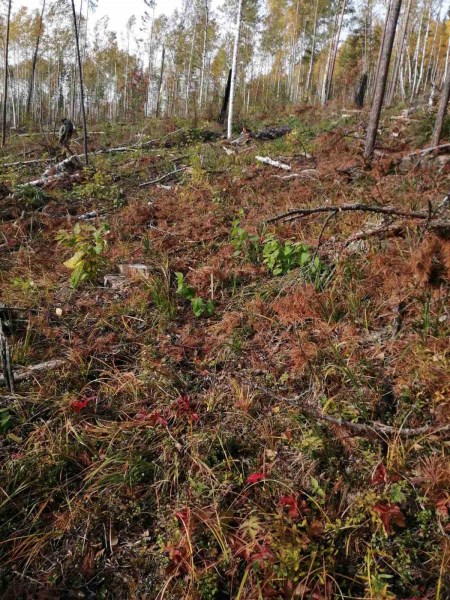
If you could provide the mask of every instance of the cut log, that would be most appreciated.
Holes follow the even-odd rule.
[[[148,276],[150,271],[149,267],[147,265],[139,263],[134,264],[119,264],[118,266],[120,274],[126,277],[130,277],[140,275]]]
[[[286,171],[290,171],[292,170],[291,166],[281,162],[273,160],[269,157],[255,156],[256,160],[265,164],[281,169]]]
[[[127,279],[125,276],[116,274],[108,274],[104,276],[104,286],[113,289],[120,289],[124,287],[127,281]]]

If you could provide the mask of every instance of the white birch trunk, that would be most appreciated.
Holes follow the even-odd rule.
[[[236,26],[234,46],[232,62],[232,73],[230,94],[228,118],[227,138],[231,140],[232,132],[235,94],[237,75],[236,71],[237,69],[237,59],[239,47],[241,23],[242,19],[242,14],[243,0],[239,0],[237,17],[236,22]]]

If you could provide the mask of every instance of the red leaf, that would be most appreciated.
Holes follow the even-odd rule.
[[[393,504],[388,504],[378,503],[373,509],[375,513],[379,515],[383,524],[385,530],[388,535],[391,535],[393,531],[392,524],[394,524],[400,527],[405,527],[405,519],[403,514],[398,506]]]
[[[91,397],[88,397],[84,396],[81,400],[77,400],[70,403],[70,406],[74,412],[79,413],[82,409],[86,408],[89,403],[95,398]]]
[[[381,462],[376,468],[372,475],[371,482],[373,486],[386,484],[388,480],[388,477],[386,467]]]
[[[185,395],[180,397],[174,402],[172,406],[177,416],[182,417],[187,417],[191,422],[198,421],[200,417],[193,409],[189,395]]]
[[[247,477],[246,482],[246,483],[250,484],[254,484],[260,481],[262,481],[266,479],[266,475],[263,473],[252,473]]]
[[[152,413],[148,413],[145,411],[136,414],[135,419],[143,421],[148,421],[150,425],[154,426],[158,425],[164,427],[166,427],[168,424],[167,420],[163,417],[160,411],[155,411]]]
[[[284,508],[285,506],[288,510],[288,516],[293,519],[297,519],[300,515],[298,508],[298,501],[297,496],[293,495],[289,496],[281,496],[279,500],[278,505]]]
[[[266,545],[260,545],[256,553],[252,554],[249,560],[252,564],[257,563],[260,568],[264,568],[273,562],[274,558],[273,554]]]
[[[178,519],[181,521],[186,525],[187,525],[190,519],[190,510],[189,508],[185,508],[175,513]]]

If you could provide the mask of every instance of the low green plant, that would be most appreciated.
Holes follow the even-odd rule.
[[[273,275],[283,275],[297,267],[307,267],[311,275],[315,274],[320,266],[320,260],[317,256],[312,260],[309,247],[301,243],[289,241],[281,242],[273,236],[268,236],[264,241],[262,253],[264,263]]]
[[[107,245],[106,235],[109,233],[109,227],[105,224],[98,228],[89,224],[78,224],[74,227],[73,232],[61,231],[58,233],[57,240],[60,244],[75,251],[74,255],[63,264],[72,271],[70,282],[71,288],[76,288],[84,283],[95,281],[105,266],[104,252],[106,251]]]
[[[235,250],[234,257],[242,256],[255,264],[263,263],[272,275],[283,275],[296,268],[300,268],[305,279],[310,282],[318,283],[329,270],[317,255],[313,255],[309,246],[301,243],[288,240],[283,242],[277,239],[272,235],[267,235],[262,242],[260,236],[248,232],[240,223],[244,212],[241,210],[237,219],[233,220],[230,238],[230,242]]]
[[[43,191],[42,188],[28,184],[17,186],[15,191],[15,195],[19,201],[23,204],[25,208],[35,210],[43,207],[50,200],[50,196]]]
[[[5,434],[11,428],[12,424],[12,419],[10,411],[6,408],[2,408],[1,410],[0,408],[0,434]]]
[[[175,273],[177,284],[177,294],[191,302],[191,305],[194,316],[198,318],[203,317],[209,317],[213,315],[215,311],[215,303],[211,300],[205,300],[197,295],[194,288],[186,283],[183,273],[179,272]]]
[[[108,200],[113,202],[114,207],[119,207],[124,205],[123,191],[114,184],[113,176],[101,170],[97,170],[89,179],[87,182],[82,185],[75,187],[70,193],[70,197],[82,200],[89,200],[93,199]]]
[[[243,256],[255,264],[261,261],[261,245],[259,236],[250,234],[246,229],[241,226],[241,220],[244,214],[242,210],[241,210],[237,219],[232,222],[231,239],[231,244],[234,249],[234,256]]]

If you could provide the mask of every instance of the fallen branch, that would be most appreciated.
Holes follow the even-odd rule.
[[[27,166],[36,164],[40,164],[50,162],[55,160],[55,158],[49,158],[43,159],[39,159],[20,161],[8,163],[4,163],[1,167],[8,168],[6,167]]]
[[[411,157],[419,156],[422,157],[428,154],[433,153],[438,154],[442,152],[446,152],[450,151],[450,143],[440,145],[431,147],[415,151],[410,153],[402,158],[401,160],[405,160]]]
[[[171,176],[183,171],[184,171],[189,167],[185,166],[184,166],[182,167],[174,170],[160,177],[150,181],[140,184],[139,187],[144,187],[152,185],[157,183],[170,177]]]
[[[292,180],[296,178],[305,179],[312,179],[316,177],[317,171],[316,169],[304,169],[304,170],[298,173],[294,173],[287,175],[283,176],[279,175],[275,175],[276,178],[284,181],[288,181]]]
[[[295,209],[275,216],[265,221],[266,225],[272,223],[282,220],[289,222],[305,216],[322,213],[331,212],[341,213],[342,212],[368,212],[415,219],[428,219],[428,212],[403,211],[390,207],[371,206],[362,204],[344,204],[339,206],[323,206],[315,208],[305,209]]]
[[[54,370],[67,363],[62,359],[53,359],[48,361],[47,361],[30,366],[13,372],[14,381],[17,382],[25,380],[31,378],[34,374],[46,371]],[[6,381],[4,376],[0,376],[0,385],[5,385]]]
[[[281,169],[288,171],[292,170],[291,166],[288,165],[280,162],[272,160],[270,157],[266,157],[256,156],[256,160],[265,164]]]
[[[344,247],[347,247],[354,242],[376,237],[382,239],[386,239],[392,237],[401,237],[405,235],[410,224],[405,222],[401,222],[386,226],[382,226],[364,231],[357,232],[348,238],[344,243]],[[450,231],[450,220],[434,220],[426,223],[426,229],[433,231]]]
[[[305,415],[337,426],[346,428],[357,433],[377,437],[399,437],[403,438],[418,437],[430,435],[442,435],[450,432],[450,424],[442,426],[424,426],[417,428],[396,428],[379,422],[373,421],[362,423],[355,423],[336,417],[324,414],[320,406],[312,403],[304,401],[305,395],[299,396],[292,398],[286,398],[272,392],[266,388],[257,385],[253,383],[252,385],[264,393],[281,403],[285,402],[298,408]]]

